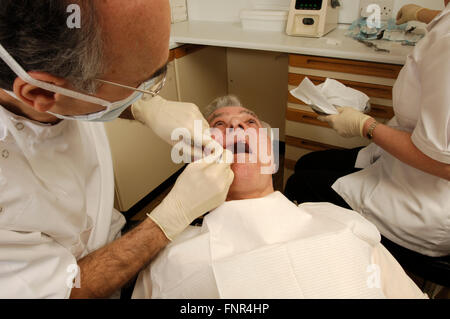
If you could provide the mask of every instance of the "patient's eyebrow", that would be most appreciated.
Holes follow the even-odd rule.
[[[257,115],[253,112],[249,110],[243,110],[240,112],[240,114],[245,113],[246,113],[258,119]]]
[[[217,113],[213,115],[212,116],[209,120],[208,122],[211,123],[216,119],[222,116],[228,113],[222,112],[221,113]],[[259,122],[259,119],[256,114],[252,111],[248,110],[243,110],[238,114],[248,114],[252,116],[258,120]]]
[[[217,118],[224,115],[226,113],[221,112],[223,113],[218,113],[213,115],[209,121],[210,122],[212,122]]]

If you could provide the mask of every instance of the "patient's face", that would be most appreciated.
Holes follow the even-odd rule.
[[[264,196],[273,192],[272,174],[262,174],[262,168],[271,166],[272,162],[267,162],[267,155],[271,155],[271,142],[268,130],[260,130],[262,127],[261,122],[255,114],[247,109],[239,106],[222,107],[209,116],[208,121],[212,130],[212,137],[224,147],[234,152],[234,160],[231,169],[233,170],[235,177],[228,194],[227,200],[233,200],[255,198]]]

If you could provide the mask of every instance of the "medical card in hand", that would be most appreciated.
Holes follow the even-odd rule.
[[[290,91],[293,96],[302,101],[313,109],[317,113],[323,115],[323,114],[327,115],[338,114],[336,107],[351,107],[362,112],[366,112],[370,110],[369,98],[366,94],[348,87],[337,81],[332,79],[328,79],[323,83],[317,86],[314,85],[309,78],[305,77],[305,78],[298,87]]]

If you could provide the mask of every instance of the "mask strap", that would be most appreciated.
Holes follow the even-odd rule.
[[[32,78],[15,60],[4,48],[0,43],[0,56],[4,62],[8,65],[15,74],[24,81],[30,84],[38,87],[55,93],[59,93],[63,95],[87,102],[100,105],[107,107],[111,107],[111,102],[106,101],[102,99],[84,94],[80,93],[70,90]]]
[[[20,100],[16,95],[14,92],[7,90],[4,89],[3,91],[12,97],[17,100]]]

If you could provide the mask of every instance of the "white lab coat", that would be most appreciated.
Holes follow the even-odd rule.
[[[374,223],[383,235],[392,241],[404,247],[428,256],[442,256],[450,254],[450,182],[419,170],[405,164],[373,144],[360,151],[355,167],[366,168],[361,171],[338,179],[332,188],[341,195],[352,208]],[[409,55],[394,87],[394,105],[395,117],[388,125],[412,133],[413,144],[426,155],[439,162],[450,164],[450,3],[444,11],[428,25],[428,35],[418,43],[413,52]]]
[[[262,198],[226,202],[204,218],[203,227],[190,227],[163,250],[148,268],[140,272],[132,298],[193,298],[257,299],[274,298],[422,298],[426,297],[405,273],[395,260],[380,243],[380,234],[374,226],[357,213],[328,203],[309,203],[296,206],[280,193],[276,192]]]
[[[124,224],[124,217],[113,209],[114,193],[114,183],[112,163],[108,141],[102,124],[71,121],[64,121],[52,126],[34,122],[13,114],[0,106],[0,298],[69,298],[77,260],[108,243],[118,236]]]

